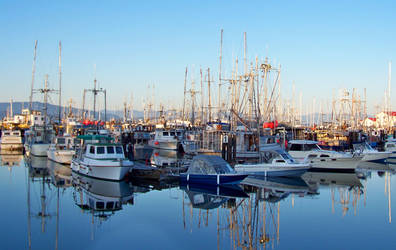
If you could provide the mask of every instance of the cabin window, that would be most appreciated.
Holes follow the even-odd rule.
[[[96,153],[97,151],[97,154],[104,154],[105,152],[105,151],[104,147],[97,147],[96,151],[97,149]]]
[[[175,136],[177,134],[174,132],[170,132],[170,136]]]
[[[331,157],[329,155],[325,154],[321,154],[320,157]]]
[[[81,142],[81,140],[76,138],[73,140],[74,145],[80,144]]]
[[[169,136],[169,132],[163,132],[163,136]]]
[[[116,153],[118,154],[122,154],[123,152],[122,147],[118,146],[116,148]]]
[[[304,151],[306,151],[317,150],[318,148],[316,144],[304,144]]]
[[[106,207],[106,209],[112,209],[114,206],[114,202],[107,202]]]
[[[10,135],[10,133],[9,132],[5,132],[4,135]]]
[[[302,151],[302,145],[300,144],[292,144],[290,148],[291,151]]]
[[[307,158],[314,158],[318,156],[315,154],[311,154],[307,156],[309,157]]]
[[[107,146],[107,153],[110,154],[114,154],[115,150],[114,152],[114,147],[112,146]]]
[[[88,151],[92,154],[95,154],[95,148],[92,146],[90,146],[90,151]]]
[[[104,209],[104,202],[96,202],[96,208],[99,209]]]
[[[65,144],[65,138],[58,138],[57,141],[58,144]]]
[[[14,132],[13,135],[18,136],[20,134],[18,132]]]
[[[38,120],[38,117],[34,117],[35,119],[33,120]]]

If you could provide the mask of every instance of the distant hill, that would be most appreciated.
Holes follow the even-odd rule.
[[[29,102],[13,102],[13,114],[21,114],[23,108],[29,108]],[[56,119],[58,116],[58,111],[59,105],[48,104],[47,106],[48,110],[48,114],[51,119]],[[0,118],[2,119],[6,116],[9,111],[10,107],[10,102],[2,102],[0,105]],[[111,118],[120,119],[123,117],[123,111],[107,110],[107,119],[113,119]],[[34,110],[42,111],[44,107],[44,103],[40,102],[33,102],[32,105]],[[143,112],[134,110],[133,113],[135,118],[138,119],[143,117]],[[81,109],[76,108],[72,108],[72,112],[77,115],[81,114]],[[63,107],[61,112],[68,112],[68,108],[64,109]],[[104,111],[101,111],[101,116],[103,120],[104,117]]]

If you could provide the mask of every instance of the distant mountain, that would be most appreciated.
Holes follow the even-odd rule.
[[[29,102],[13,102],[12,108],[13,114],[21,114],[23,108],[29,108]],[[59,105],[47,104],[47,110],[48,114],[51,119],[57,119],[58,115]],[[2,119],[7,116],[7,112],[10,112],[10,103],[1,102],[0,105],[0,118]],[[107,110],[107,120],[114,118],[115,119],[121,119],[123,116],[123,111]],[[44,103],[40,102],[33,102],[32,105],[34,110],[42,111],[44,107]],[[136,120],[143,117],[143,112],[134,110],[133,114]],[[73,114],[78,115],[82,113],[81,109],[76,108],[72,108]],[[62,113],[69,111],[68,107],[62,107]],[[101,116],[104,120],[104,111],[101,111]],[[98,113],[97,116],[98,118]]]

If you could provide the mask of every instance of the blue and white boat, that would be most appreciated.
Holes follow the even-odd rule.
[[[310,169],[311,164],[306,162],[300,163],[296,161],[283,149],[277,144],[268,144],[260,147],[260,156],[261,161],[258,163],[249,163],[239,164],[235,165],[235,169],[237,173],[243,174],[247,174],[251,176],[276,176],[280,177],[293,176],[295,177],[300,176]]]
[[[240,174],[235,172],[228,163],[218,156],[210,155],[199,155],[194,157],[186,173],[180,174],[180,183],[191,183],[211,185],[236,184],[240,182],[249,175],[245,174]]]

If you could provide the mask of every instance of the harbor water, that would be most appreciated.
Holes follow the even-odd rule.
[[[215,188],[188,186],[181,186],[177,183],[136,180],[117,182],[106,181],[79,176],[71,172],[69,167],[50,162],[45,158],[25,158],[21,155],[1,155],[0,188],[2,222],[1,249],[274,249],[395,249],[396,220],[392,221],[392,208],[395,202],[394,193],[396,165],[374,164],[362,166],[357,173],[320,173],[308,172],[301,178],[278,178],[272,179],[248,178],[239,186]]]

